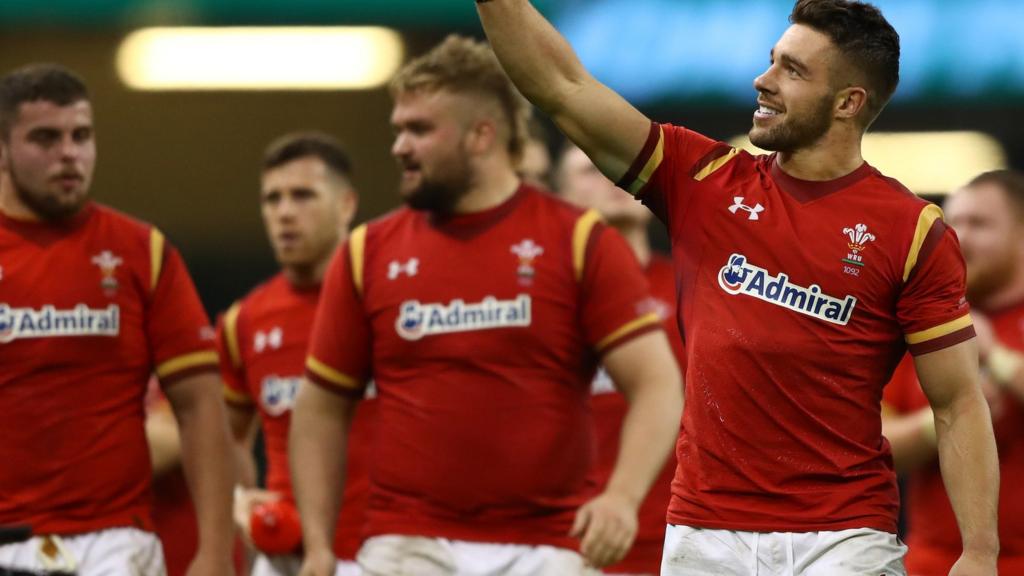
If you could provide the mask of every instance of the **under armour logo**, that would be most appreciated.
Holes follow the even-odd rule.
[[[274,350],[280,349],[283,344],[283,330],[279,327],[275,327],[268,332],[258,331],[254,336],[254,348],[255,352],[260,353],[264,351],[268,348]]]
[[[752,220],[754,221],[759,220],[759,214],[766,209],[758,202],[753,208],[744,204],[743,205],[744,197],[734,197],[734,204],[729,207],[729,211],[735,215],[740,209],[748,212],[748,220]]]
[[[396,260],[389,263],[388,274],[388,279],[393,280],[397,279],[403,273],[410,277],[415,277],[418,273],[419,262],[418,258],[412,258],[407,261],[408,262],[402,263]]]

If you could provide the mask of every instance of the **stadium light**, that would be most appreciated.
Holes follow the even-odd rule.
[[[897,179],[910,190],[920,195],[948,194],[967,183],[973,177],[983,172],[1007,167],[1006,153],[1002,145],[990,135],[978,132],[964,131],[945,132],[914,132],[868,133],[863,142],[863,153],[865,160],[887,176]],[[730,145],[755,153],[765,152],[752,145],[745,134],[730,139]]]
[[[384,85],[402,64],[404,47],[401,36],[394,30],[378,27],[172,27],[140,29],[129,34],[119,46],[116,63],[119,76],[126,85],[137,90],[313,90],[368,89]]]

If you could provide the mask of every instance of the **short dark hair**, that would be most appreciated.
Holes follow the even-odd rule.
[[[872,123],[893,95],[899,82],[900,36],[876,6],[864,2],[845,0],[797,0],[789,19],[791,23],[805,25],[829,37],[849,63],[863,73],[868,94],[864,128]]]
[[[81,78],[70,70],[58,64],[37,63],[27,65],[12,71],[0,78],[0,134],[6,139],[23,103],[39,101],[50,102],[60,106],[66,106],[89,98],[88,90]]]
[[[1024,173],[1009,169],[1003,169],[985,172],[975,177],[966,186],[971,187],[986,185],[995,185],[1003,190],[1008,201],[1013,207],[1020,219],[1024,219]]]
[[[264,154],[262,165],[264,172],[296,160],[308,157],[314,157],[319,159],[337,176],[350,180],[352,173],[352,164],[350,158],[342,144],[335,138],[325,133],[313,131],[286,134],[273,141],[267,148]]]

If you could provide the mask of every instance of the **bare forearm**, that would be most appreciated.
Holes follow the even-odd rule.
[[[556,114],[564,101],[569,98],[576,87],[589,76],[570,46],[561,35],[532,5],[528,0],[492,0],[477,5],[483,26],[491,45],[509,76],[520,90],[530,101],[549,114]]]
[[[935,419],[941,468],[944,482],[959,525],[965,552],[972,551],[984,554],[998,553],[997,513],[999,486],[999,472],[997,455],[988,408],[980,392],[959,399],[947,407],[935,409]]]
[[[620,448],[615,467],[606,489],[623,494],[638,504],[643,500],[672,450],[678,434],[682,402],[679,380],[674,378],[670,382],[656,386],[645,386],[638,390],[631,402],[623,424]]]
[[[231,510],[232,490],[235,479],[234,459],[223,406],[218,394],[219,388],[211,387],[208,394],[192,398],[176,407],[181,437],[183,463],[197,517],[200,550],[212,554],[230,556],[234,536]]]
[[[292,419],[289,442],[290,464],[293,487],[303,529],[303,537],[306,550],[330,549],[339,508],[345,470],[348,431],[351,413],[346,404],[336,405],[330,393],[317,389],[314,384],[305,383],[297,401]]]

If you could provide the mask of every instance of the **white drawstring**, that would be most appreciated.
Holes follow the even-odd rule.
[[[759,538],[759,532],[753,532],[753,539],[751,549],[752,553],[751,564],[751,576],[757,576],[758,572],[759,564],[758,558]]]
[[[790,576],[796,576],[795,572],[794,557],[793,532],[787,532],[787,564]]]

